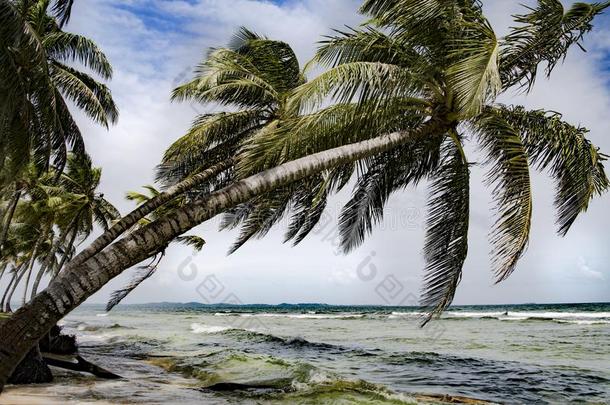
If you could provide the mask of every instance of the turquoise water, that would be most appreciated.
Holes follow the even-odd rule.
[[[44,394],[60,399],[88,400],[92,398],[114,402],[146,403],[167,402],[227,404],[232,403],[328,403],[335,404],[370,403],[411,403],[424,400],[420,394],[446,394],[502,403],[610,403],[610,304],[487,306],[453,307],[439,320],[422,329],[418,327],[421,314],[411,307],[355,307],[312,305],[248,306],[206,306],[195,304],[123,305],[106,315],[101,307],[85,306],[64,319],[65,331],[79,335],[82,353],[127,378],[120,381],[102,382],[83,376],[75,384],[72,378],[61,377],[55,385],[47,387]]]

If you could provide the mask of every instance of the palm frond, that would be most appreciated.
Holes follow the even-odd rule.
[[[461,36],[453,41],[450,54],[450,58],[457,60],[447,69],[447,80],[451,89],[454,93],[457,111],[466,117],[478,114],[489,100],[493,100],[500,92],[502,87],[499,71],[499,45],[492,27],[486,19],[484,22],[466,23]]]
[[[201,251],[206,243],[206,241],[202,238],[198,236],[194,235],[183,235],[176,238],[175,241],[182,244],[186,246],[192,247],[193,249],[197,251]]]
[[[329,67],[333,67],[343,64],[355,62],[375,62],[398,65],[420,73],[433,69],[432,65],[412,47],[406,44],[374,27],[367,26],[360,30],[350,28],[346,31],[335,30],[335,36],[330,36],[321,42],[315,56],[308,64],[306,68],[315,64],[319,64]]]
[[[383,218],[384,208],[391,194],[410,185],[414,185],[437,170],[440,159],[439,149],[444,137],[444,133],[421,141],[410,143],[398,149],[372,158],[368,164],[368,169],[360,176],[354,189],[353,196],[343,209],[340,216],[339,228],[341,240],[341,246],[344,252],[348,253],[360,245],[371,232],[375,224]]]
[[[163,256],[162,254],[157,260],[156,256],[152,258],[151,263],[147,265],[138,267],[136,273],[128,284],[122,288],[114,291],[111,295],[105,309],[107,313],[111,310],[144,281],[154,275]]]
[[[112,67],[105,55],[91,39],[76,34],[60,31],[49,34],[43,38],[43,44],[49,56],[60,62],[68,62],[77,61],[88,67],[105,79],[110,79],[112,76]]]
[[[54,61],[51,76],[54,83],[59,89],[81,109],[94,120],[107,127],[109,123],[114,123],[118,118],[118,110],[113,100],[109,90],[106,86],[96,81],[92,77],[67,66]]]
[[[426,262],[423,291],[420,304],[427,313],[423,321],[424,325],[435,316],[439,316],[451,303],[462,275],[462,268],[467,254],[468,246],[467,242],[469,221],[469,168],[461,151],[461,147],[454,142],[448,140],[443,147],[443,161],[434,176],[430,191],[426,241],[424,250]]]
[[[273,191],[273,194],[264,195],[252,202],[253,208],[245,217],[242,221],[240,233],[237,240],[231,247],[228,254],[232,254],[245,244],[249,240],[253,237],[263,238],[277,222],[282,218],[290,203],[292,196],[290,187]]]
[[[560,114],[539,110],[529,111],[522,107],[508,107],[500,106],[500,114],[514,128],[520,132],[523,144],[532,163],[542,170],[547,169],[557,182],[557,192],[555,200],[555,204],[557,211],[557,221],[560,236],[566,234],[580,213],[586,211],[592,198],[603,193],[608,190],[609,182],[603,164],[607,157],[601,153],[584,135],[589,131],[585,128],[573,126],[561,120]]]
[[[289,110],[310,110],[319,106],[330,98],[337,103],[348,103],[356,99],[360,102],[375,100],[379,103],[392,98],[400,98],[415,97],[425,89],[425,85],[416,74],[396,65],[376,62],[353,62],[337,66],[323,73],[314,79],[296,89],[290,103]]]
[[[506,88],[521,83],[528,91],[532,87],[535,81],[539,65],[545,63],[547,76],[551,74],[556,65],[565,58],[569,49],[575,44],[582,48],[580,43],[583,38],[593,27],[592,20],[610,6],[610,2],[589,4],[580,2],[575,3],[566,13],[562,4],[559,0],[538,0],[537,7],[526,7],[530,13],[514,16],[516,22],[519,26],[513,27],[502,43],[503,52],[501,62],[501,68],[502,80]]]
[[[486,112],[474,122],[474,129],[481,145],[487,154],[487,163],[490,167],[487,176],[487,181],[490,185],[494,185],[493,192],[497,206],[498,217],[491,237],[496,278],[498,282],[504,280],[513,272],[518,261],[525,251],[528,243],[531,225],[532,207],[532,199],[528,160],[527,154],[518,132],[496,111],[491,110]]]
[[[69,20],[71,16],[71,13],[74,2],[74,0],[55,0],[54,7],[53,5],[53,10],[56,14],[59,19],[60,26],[65,25]]]

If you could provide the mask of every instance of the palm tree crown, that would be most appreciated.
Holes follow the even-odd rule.
[[[487,157],[485,165],[489,167],[486,182],[493,187],[498,215],[491,237],[496,281],[502,281],[512,273],[529,240],[532,209],[529,168],[546,169],[557,182],[556,204],[559,233],[564,235],[593,197],[606,191],[609,183],[603,168],[604,155],[585,138],[586,129],[562,122],[561,115],[495,103],[497,96],[512,88],[529,90],[533,86],[539,64],[545,63],[547,75],[592,26],[592,19],[608,7],[610,3],[576,4],[566,11],[558,0],[540,0],[538,6],[516,17],[517,26],[505,38],[497,38],[478,1],[365,0],[361,10],[371,18],[365,27],[339,32],[322,43],[313,61],[330,69],[295,89],[287,103],[294,116],[272,130],[258,131],[239,157],[238,170],[244,176],[317,152],[392,133],[425,133],[389,150],[323,175],[326,179],[321,195],[336,191],[357,167],[354,195],[343,209],[340,220],[341,242],[345,252],[357,247],[382,217],[384,205],[392,193],[425,179],[430,182],[428,228],[424,252],[427,263],[422,303],[431,318],[450,305],[462,273],[468,242],[470,164],[462,146],[469,140],[476,141]],[[294,193],[287,204],[278,204],[275,198],[269,198],[248,211],[260,213],[264,209],[276,218],[296,210],[297,214],[287,236],[294,236],[294,228],[307,221],[316,223],[316,217],[297,215],[319,207],[316,199],[304,205]],[[260,216],[254,219],[259,227],[266,223]],[[247,212],[243,221],[253,217]]]

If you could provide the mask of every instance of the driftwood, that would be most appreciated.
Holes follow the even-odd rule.
[[[56,354],[43,352],[42,357],[47,364],[54,367],[57,367],[74,371],[85,372],[89,373],[101,378],[110,379],[120,379],[122,377],[96,365],[84,359],[79,355],[58,355]]]

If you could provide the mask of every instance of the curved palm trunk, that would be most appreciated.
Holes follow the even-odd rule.
[[[5,273],[6,268],[8,267],[8,263],[4,262],[0,267],[0,281],[1,281]]]
[[[30,279],[32,276],[32,272],[36,263],[36,259],[38,256],[38,250],[40,250],[40,246],[42,242],[47,236],[50,227],[48,225],[40,237],[39,237],[34,246],[34,250],[32,252],[32,257],[30,258],[30,262],[27,268],[26,272],[28,276],[26,277],[25,281],[25,285],[23,288],[23,297],[21,300],[21,305],[25,305],[28,295],[28,288],[30,284]]]
[[[43,276],[52,264],[55,256],[60,247],[65,241],[68,235],[77,222],[81,212],[78,212],[71,221],[65,231],[60,236],[54,244],[45,261],[39,270],[37,274],[34,282],[32,287],[31,298],[35,296],[38,289],[39,284]]]
[[[12,312],[12,309],[10,305],[12,298],[13,295],[16,290],[16,289],[20,282],[26,272],[26,270],[20,271],[22,266],[20,266],[17,270],[15,274],[15,277],[14,282],[5,300],[5,311],[8,312]]]
[[[22,190],[20,189],[15,191],[3,222],[2,229],[0,235],[0,254],[3,245],[6,240],[10,226],[13,217],[18,203],[21,196]]]
[[[66,247],[65,251],[57,267],[54,271],[52,277],[53,280],[58,274],[59,273],[69,257],[70,257],[70,253],[72,250],[75,242],[78,235],[78,229],[75,228],[72,233],[71,239]]]
[[[11,290],[12,287],[14,282],[16,281],[20,267],[16,267],[18,268],[13,268],[13,275],[3,294],[2,299],[0,302],[0,312],[4,311],[5,309],[5,303],[8,295]]]
[[[330,168],[389,150],[398,145],[450,129],[437,122],[429,122],[411,133],[394,133],[321,152],[289,162],[239,181],[197,202],[181,208],[164,218],[154,222],[128,235],[111,246],[85,262],[77,265],[70,264],[50,285],[29,303],[22,307],[0,326],[0,389],[6,382],[7,378],[32,346],[59,320],[97,291],[113,278],[161,249],[174,238],[231,207],[247,201],[256,196]]]
[[[175,185],[146,202],[121,219],[108,230],[96,239],[91,245],[76,256],[69,264],[73,265],[81,264],[102,250],[137,223],[141,219],[163,205],[180,195],[209,179],[213,176],[229,168],[233,163],[233,159],[229,159],[200,173],[190,177]]]

